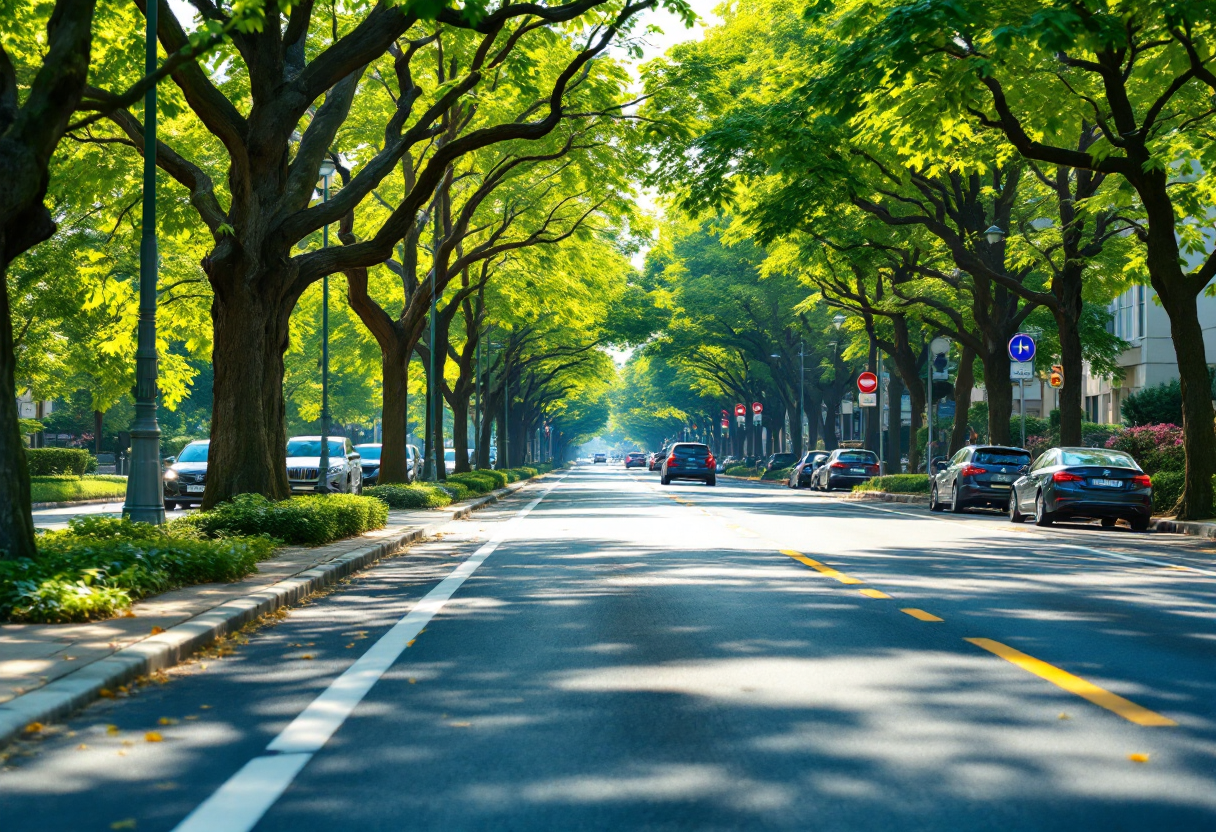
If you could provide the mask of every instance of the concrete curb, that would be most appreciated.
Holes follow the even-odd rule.
[[[1191,521],[1180,521],[1167,518],[1155,518],[1150,521],[1150,527],[1158,532],[1180,534],[1212,539],[1216,539],[1216,523]]]
[[[929,495],[906,494],[872,491],[864,491],[862,492],[849,492],[842,495],[842,499],[858,501],[875,501],[910,504],[929,505]]]
[[[107,498],[92,498],[81,500],[53,502],[36,502],[31,504],[31,510],[62,508],[84,505],[110,503],[123,503],[125,498],[122,496],[116,496]]]
[[[42,687],[0,705],[0,748],[4,747],[34,722],[47,723],[59,720],[99,698],[101,689],[112,689],[137,677],[174,666],[198,650],[266,613],[297,603],[306,597],[405,548],[410,544],[431,536],[442,526],[452,521],[467,518],[476,510],[499,500],[548,475],[541,475],[491,492],[455,509],[444,519],[348,553],[326,563],[295,575],[259,592],[229,601],[166,630],[87,665]]]

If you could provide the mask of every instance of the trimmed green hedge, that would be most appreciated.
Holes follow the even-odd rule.
[[[66,474],[80,476],[96,469],[96,460],[87,450],[68,448],[34,448],[25,450],[30,476],[53,475],[61,475]]]
[[[447,483],[455,482],[462,484],[475,494],[483,494],[493,490],[497,487],[495,478],[476,472],[467,472],[447,475]]]
[[[170,528],[181,533],[192,529],[204,538],[265,534],[289,544],[318,545],[383,527],[387,522],[388,506],[375,497],[344,494],[325,494],[298,496],[279,502],[273,502],[259,494],[241,494],[207,512],[202,512],[173,521]]]
[[[930,486],[928,474],[895,474],[873,478],[863,483],[854,486],[852,491],[878,491],[890,493],[917,494],[929,494]]]
[[[363,494],[380,500],[393,509],[424,509],[439,508],[449,505],[453,500],[447,492],[427,484],[415,483],[410,485],[392,484],[368,487],[363,490]]]
[[[767,481],[788,481],[792,467],[783,468],[770,470],[762,474],[761,479]]]
[[[504,487],[511,481],[506,472],[490,469],[476,469],[473,473],[488,477],[493,480],[496,488],[500,488]]]
[[[451,498],[454,503],[468,499],[474,493],[469,487],[458,481],[455,481],[450,479],[433,484],[436,487],[446,492]]]
[[[118,498],[125,496],[127,478],[113,475],[89,475],[82,477],[71,475],[31,476],[31,501],[36,503],[45,502],[59,502],[110,497]]]
[[[253,572],[257,562],[271,556],[276,543],[268,537],[233,537],[220,540],[188,539],[148,524],[107,517],[91,517],[71,520],[69,529],[41,535],[38,540],[39,556],[35,559],[0,560],[0,617],[14,621],[52,623],[78,622],[113,616],[139,598],[191,584],[238,580]]]
[[[760,476],[759,469],[744,465],[734,465],[724,469],[723,474],[730,476],[750,478],[756,478]]]
[[[1174,514],[1174,509],[1183,492],[1185,475],[1182,471],[1163,471],[1151,475],[1153,508],[1153,514],[1166,516]]]

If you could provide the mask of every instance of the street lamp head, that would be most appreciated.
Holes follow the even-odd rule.
[[[322,160],[319,166],[319,176],[324,179],[326,179],[333,175],[336,169],[335,163],[330,159],[327,158]]]
[[[992,225],[984,232],[988,242],[994,245],[999,243],[1005,238],[1006,234],[1002,229],[995,225]]]
[[[843,314],[836,314],[833,319],[833,324],[838,331],[847,319]]]
[[[775,353],[774,354],[770,354],[770,357],[773,358],[780,358],[780,355]]]

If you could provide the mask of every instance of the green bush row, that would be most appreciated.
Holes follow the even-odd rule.
[[[84,621],[113,616],[141,597],[199,583],[238,580],[253,572],[257,562],[271,556],[276,542],[268,537],[230,537],[218,540],[191,539],[154,526],[110,517],[93,517],[71,520],[69,529],[39,536],[37,559],[0,560],[0,618],[24,622],[59,623]]]
[[[761,474],[759,469],[744,465],[734,465],[724,469],[723,474],[730,476],[750,478],[758,478]]]
[[[89,475],[82,477],[70,475],[31,476],[31,501],[35,503],[50,502],[61,502],[97,498],[122,497],[126,490],[126,478],[112,475]]]
[[[439,508],[449,505],[452,501],[451,496],[445,491],[428,484],[416,483],[408,485],[391,484],[368,487],[363,490],[363,494],[380,500],[392,509],[424,509]]]
[[[929,477],[924,474],[893,474],[874,478],[853,487],[853,491],[878,491],[892,493],[919,494],[928,494],[930,490]]]
[[[96,459],[87,450],[70,448],[34,448],[25,450],[29,474],[32,476],[65,474],[79,476],[96,470]]]
[[[761,479],[767,481],[788,481],[793,466],[773,470],[762,473]]]
[[[280,502],[273,502],[259,494],[241,494],[207,512],[202,512],[173,521],[170,525],[172,530],[184,536],[191,534],[207,538],[264,534],[289,544],[304,545],[318,545],[383,527],[387,522],[388,505],[370,496],[339,494],[297,496]]]

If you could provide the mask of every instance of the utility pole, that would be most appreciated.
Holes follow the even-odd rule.
[[[328,399],[328,380],[329,364],[328,347],[329,277],[327,273],[323,278],[322,333],[322,398],[320,419],[321,423],[321,444],[319,458],[318,475],[314,490],[320,493],[328,493],[330,489],[328,475],[330,464],[329,451],[330,415]],[[323,203],[327,203],[330,178],[336,169],[332,160],[326,159],[320,163],[319,172],[323,185]],[[322,244],[324,249],[328,247],[328,223],[322,227],[323,235]]]
[[[123,514],[129,520],[160,525],[165,521],[160,453],[160,432],[157,419],[158,375],[156,344],[156,316],[158,269],[158,250],[156,232],[156,127],[157,106],[156,87],[153,83],[145,93],[142,225],[140,255],[139,310],[136,359],[135,417],[131,427],[131,462]],[[145,75],[153,75],[157,68],[157,3],[146,3]]]

